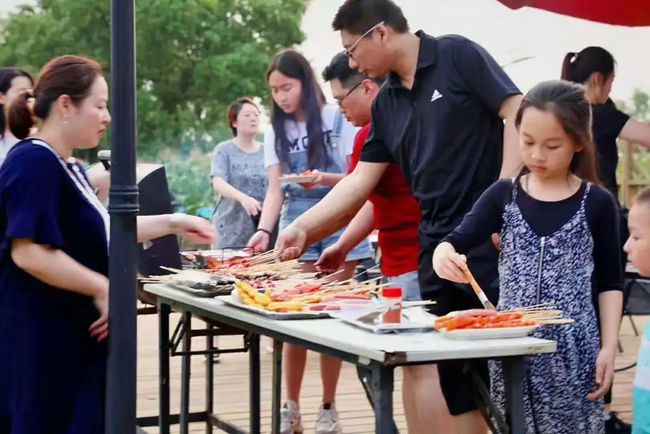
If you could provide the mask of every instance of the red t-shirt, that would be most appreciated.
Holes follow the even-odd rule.
[[[409,185],[398,164],[392,163],[387,168],[375,189],[368,198],[374,206],[374,227],[379,230],[378,243],[382,253],[382,273],[386,276],[395,276],[417,270],[419,246],[418,227],[420,220],[420,206],[412,194]],[[352,171],[359,161],[363,147],[370,131],[370,124],[366,124],[356,135],[348,173]]]

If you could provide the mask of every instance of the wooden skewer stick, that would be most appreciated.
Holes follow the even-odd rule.
[[[277,254],[273,251],[269,251],[271,252],[264,253],[257,255],[255,255],[249,258],[248,259],[249,264],[253,265],[254,264],[270,263],[275,262],[278,258]]]
[[[409,308],[414,307],[425,306],[430,305],[438,303],[437,302],[433,300],[424,300],[420,301],[406,301],[402,302],[403,309],[404,308]]]
[[[550,319],[546,320],[535,320],[536,323],[542,325],[555,325],[570,324],[575,323],[575,319]]]
[[[562,311],[558,310],[550,310],[546,311],[526,312],[522,312],[525,316],[533,318],[554,317],[561,317],[562,315]]]
[[[551,309],[555,308],[555,303],[551,302],[546,302],[548,303],[543,303],[534,305],[526,306],[509,310],[510,311],[521,311],[538,310],[542,310]]]
[[[342,284],[346,284],[355,282],[355,278],[353,278],[342,281],[336,281],[328,283],[322,286],[332,287],[330,286],[337,286]],[[382,277],[379,277],[370,279],[358,284],[368,284],[371,282],[378,281],[384,278]]]
[[[376,265],[356,275],[351,278],[344,281],[334,282],[330,283],[335,284],[348,283],[353,281],[368,271],[375,269],[379,267],[379,265]],[[382,277],[377,278],[367,280],[369,281],[382,279]]]
[[[496,307],[490,302],[485,294],[479,285],[476,281],[471,272],[467,267],[464,271],[469,282],[475,293],[483,305],[485,309],[492,310],[496,311]]]
[[[325,285],[330,283],[334,280],[331,280],[333,276],[334,276],[341,273],[341,272],[346,271],[342,268],[334,272],[323,276],[316,280],[322,285]]]
[[[171,268],[173,267],[160,266],[160,268],[164,270],[169,271],[176,273],[180,273],[184,271],[181,269]]]

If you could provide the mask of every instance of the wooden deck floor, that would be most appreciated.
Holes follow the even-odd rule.
[[[215,408],[220,415],[244,429],[248,429],[248,358],[246,354],[222,354],[221,363],[215,366]],[[139,316],[138,401],[138,416],[157,415],[158,377],[158,365],[157,350],[158,346],[157,317],[153,315]],[[337,406],[346,433],[374,433],[372,412],[352,365],[344,364],[337,396]],[[320,381],[317,355],[310,354],[304,379],[301,403],[304,424],[307,433],[312,432],[320,399]],[[632,369],[615,375],[613,410],[619,411],[624,420],[631,420],[632,383],[635,371]],[[263,337],[261,355],[262,377],[262,421],[263,432],[269,432],[271,407],[271,354],[264,349],[270,345],[270,340]],[[205,401],[204,383],[205,363],[203,357],[197,356],[192,359],[191,411],[201,411]],[[634,336],[629,320],[625,318],[622,325],[621,336],[624,351],[617,359],[617,367],[627,366],[636,360],[640,338]],[[174,357],[171,363],[171,404],[172,412],[178,412],[179,400],[180,358]],[[401,432],[406,433],[406,428],[401,399],[401,371],[396,369],[394,401],[395,419]],[[225,336],[220,342],[221,347],[236,347],[241,343],[239,338]],[[205,433],[204,423],[191,424],[190,433]],[[637,327],[642,331],[648,317],[633,317]],[[195,338],[198,348],[203,347],[203,338]],[[147,428],[146,432],[151,434],[158,433],[157,428]],[[172,325],[179,316],[172,315]],[[177,433],[179,427],[173,427],[172,432]]]

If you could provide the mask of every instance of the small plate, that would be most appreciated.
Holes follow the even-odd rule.
[[[318,178],[318,175],[285,175],[287,176],[282,176],[278,179],[283,182],[290,183],[310,183],[314,181]]]
[[[471,340],[490,339],[517,338],[531,335],[538,326],[532,326],[513,327],[495,328],[471,329],[462,329],[450,331],[439,331],[442,336],[453,339]]]

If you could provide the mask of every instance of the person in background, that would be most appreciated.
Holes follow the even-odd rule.
[[[20,94],[11,104],[9,119],[12,134],[21,141],[12,149],[0,171],[0,434],[102,434],[104,430],[104,408],[107,354],[108,316],[109,216],[90,186],[83,169],[72,156],[73,150],[96,148],[111,120],[108,108],[108,87],[100,65],[94,60],[76,56],[61,56],[53,59],[42,68],[33,91],[33,106],[29,106],[27,93]],[[214,242],[214,230],[208,221],[185,214],[138,216],[137,238],[141,242],[169,234],[184,235],[189,241],[203,244]],[[39,122],[39,131],[28,139],[35,117]]]
[[[637,269],[641,276],[650,277],[650,189],[646,189],[638,194],[630,210],[629,217],[629,228],[630,236],[624,247],[630,261]],[[648,321],[641,340],[634,384],[633,403],[633,415],[632,434],[650,434],[650,321]]]
[[[467,260],[464,255],[468,250],[490,238],[493,233],[500,233],[499,277],[500,287],[498,310],[507,310],[549,302],[566,317],[575,320],[574,324],[541,327],[535,331],[535,337],[557,341],[557,353],[528,358],[523,392],[527,434],[599,434],[604,432],[603,397],[611,386],[622,310],[623,275],[619,260],[621,252],[618,232],[610,229],[618,225],[617,206],[611,195],[598,184],[591,130],[591,111],[583,86],[557,80],[538,84],[525,95],[516,118],[521,156],[526,166],[522,174],[514,180],[498,181],[485,191],[459,226],[438,245],[433,256],[433,265],[437,275],[455,282],[466,283]],[[501,362],[490,362],[492,396],[500,408],[505,408],[505,390]],[[602,307],[598,321],[592,299],[592,293],[597,293]]]
[[[584,85],[587,97],[592,106],[592,128],[598,156],[598,166],[600,178],[604,185],[618,201],[618,186],[616,176],[618,161],[617,139],[623,139],[650,149],[650,123],[638,121],[619,110],[611,99],[610,95],[615,76],[615,60],[612,54],[602,47],[590,46],[579,52],[567,53],[563,62],[561,75],[563,79]],[[611,389],[605,397],[606,434],[630,434],[631,426],[620,418],[618,413],[610,410],[612,396]],[[620,225],[620,237],[622,244],[628,237],[626,211],[621,206]],[[622,254],[622,267],[626,266],[627,258]],[[598,299],[594,296],[594,302],[598,310]]]
[[[309,62],[299,53],[293,50],[286,50],[276,54],[266,74],[273,102],[271,118],[272,128],[265,133],[264,142],[265,163],[269,182],[257,232],[251,238],[248,245],[255,252],[265,251],[269,246],[271,234],[282,209],[280,228],[286,227],[302,214],[317,204],[338,181],[344,177],[356,132],[356,128],[342,118],[336,106],[327,104]],[[300,406],[300,393],[306,360],[306,349],[285,343],[284,356],[284,367],[287,399],[281,411],[281,434],[302,433]],[[320,354],[323,395],[315,430],[319,434],[335,434],[343,432],[335,404],[336,389],[341,367],[341,360]],[[346,258],[342,270],[335,276],[341,280],[347,280],[353,276],[357,261],[371,256],[369,244],[365,242],[350,251]],[[300,258],[306,272],[316,271],[314,264],[326,248],[335,243],[340,234],[335,234],[325,240],[312,244]],[[306,184],[281,184],[280,177],[284,174],[300,174],[308,170],[317,171],[318,176],[313,182]]]
[[[264,167],[264,152],[261,144],[256,139],[259,129],[260,110],[252,99],[245,97],[232,102],[228,110],[228,121],[234,138],[218,144],[214,150],[211,171],[211,183],[214,190],[219,196],[213,215],[213,221],[218,237],[217,243],[214,247],[218,249],[227,248],[244,248],[251,236],[255,233],[267,187],[267,179]]]
[[[623,139],[650,149],[650,123],[640,121],[633,118],[617,109],[610,96],[615,76],[615,60],[611,53],[600,47],[590,46],[577,53],[573,52],[567,53],[563,62],[561,75],[562,79],[585,85],[587,98],[592,105],[593,127],[593,134],[598,156],[598,165],[600,178],[604,186],[617,198],[618,192],[616,177],[616,170],[618,162],[617,138]]]
[[[368,200],[350,223],[337,242],[325,250],[316,264],[320,269],[331,272],[339,268],[350,250],[370,234],[373,229],[378,229],[378,244],[382,254],[381,271],[388,283],[403,288],[404,300],[421,300],[417,273],[419,244],[418,237],[418,227],[420,219],[420,209],[399,166],[393,162],[388,167]],[[330,83],[332,95],[349,121],[362,129],[356,135],[349,173],[356,167],[371,127],[371,106],[385,78],[369,79],[349,67],[349,57],[344,53],[338,53],[322,73],[324,81]],[[436,366],[423,365],[404,367],[402,394],[409,434],[453,432],[450,415],[440,388]],[[421,380],[417,384],[412,380],[413,375]]]
[[[11,132],[9,127],[8,116],[11,103],[18,96],[24,93],[32,88],[34,84],[33,79],[29,73],[19,68],[8,67],[0,69],[0,166],[2,165],[9,151],[19,140]]]

